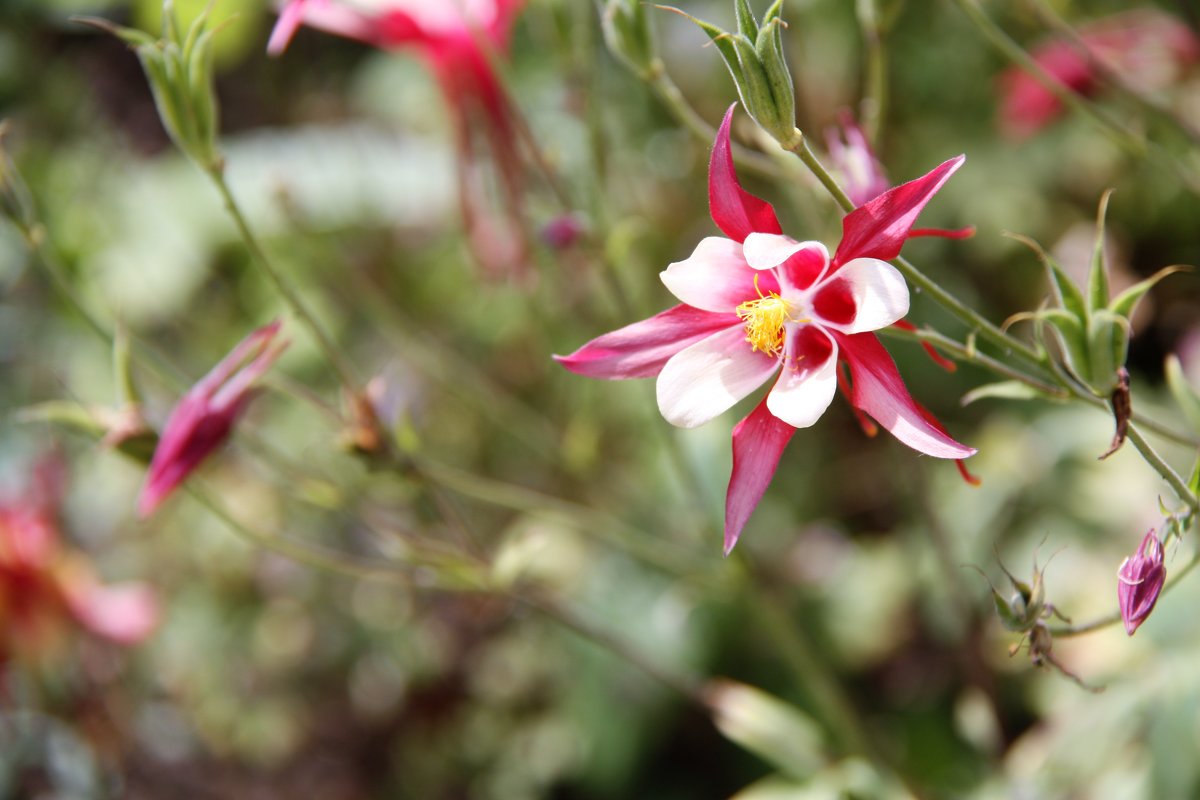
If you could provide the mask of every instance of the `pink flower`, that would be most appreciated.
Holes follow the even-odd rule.
[[[271,345],[280,328],[280,321],[275,321],[251,333],[203,378],[184,395],[168,417],[155,450],[138,503],[138,514],[147,518],[193,470],[228,438],[234,424],[253,398],[252,385],[274,362],[286,346],[287,342]]]
[[[33,485],[19,500],[0,503],[0,665],[11,658],[34,660],[52,655],[61,645],[72,622],[95,634],[121,644],[132,644],[145,638],[156,626],[159,614],[156,598],[150,588],[137,582],[106,586],[100,583],[87,559],[62,547],[55,517],[61,489],[56,467],[47,459],[35,470]]]
[[[855,206],[860,206],[887,190],[891,185],[883,168],[861,128],[847,110],[839,115],[838,126],[826,131],[826,142],[832,165],[840,180],[841,185]]]
[[[1076,43],[1059,39],[1048,42],[1032,50],[1031,54],[1040,67],[1062,85],[1079,95],[1090,96],[1099,89],[1101,75],[1096,71],[1095,61],[1101,62],[1135,89],[1151,92],[1170,85],[1177,80],[1183,68],[1200,57],[1200,42],[1186,25],[1163,12],[1141,9],[1103,19],[1079,28],[1077,32],[1086,53]],[[1000,80],[1002,96],[1001,123],[1006,134],[1015,139],[1026,138],[1054,120],[1062,111],[1062,103],[1032,75],[1015,67],[1004,72]]]
[[[528,253],[521,220],[523,177],[517,142],[518,126],[517,114],[490,62],[489,51],[503,52],[507,49],[511,26],[524,0],[381,0],[366,7],[344,0],[286,0],[268,45],[268,53],[282,54],[301,23],[383,49],[412,49],[428,66],[439,83],[455,123],[459,157],[459,195],[469,243],[478,261],[492,272],[524,268]],[[486,182],[480,178],[477,151],[490,155],[504,197],[497,203],[489,202]]]
[[[1120,613],[1127,633],[1130,637],[1150,614],[1154,607],[1165,582],[1164,549],[1152,528],[1145,536],[1134,555],[1125,559],[1118,571],[1118,600]]]
[[[962,459],[976,451],[955,441],[910,397],[890,356],[872,332],[894,323],[907,313],[910,299],[904,279],[886,260],[897,256],[920,210],[964,160],[962,156],[946,162],[924,177],[885,192],[844,217],[842,240],[831,258],[825,245],[814,241],[798,242],[783,235],[772,206],[741,189],[734,171],[730,147],[731,106],[719,130],[710,161],[709,196],[712,219],[726,236],[704,238],[688,259],[670,265],[660,277],[682,303],[655,316],[597,338],[569,356],[555,358],[569,370],[586,376],[614,379],[656,376],[659,410],[669,422],[684,427],[697,427],[723,412],[771,379],[775,382],[764,400],[733,429],[733,468],[726,501],[725,550],[728,554],[771,480],[784,448],[796,429],[813,425],[830,405],[839,383],[839,362],[847,365],[851,384],[844,389],[852,405],[911,448],[936,457]]]

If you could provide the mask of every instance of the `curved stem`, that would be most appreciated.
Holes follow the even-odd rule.
[[[1200,512],[1200,501],[1188,487],[1186,482],[1158,454],[1142,435],[1134,424],[1129,424],[1127,432],[1127,438],[1150,465],[1171,487],[1180,500],[1184,503],[1194,512]]]
[[[329,335],[281,272],[272,264],[246,220],[228,185],[222,167],[216,166],[205,170],[215,186],[246,247],[254,260],[275,288],[290,309],[314,337],[319,347],[335,370],[346,389],[353,394],[359,390],[359,383],[347,358],[337,347]]]
[[[1003,377],[1018,381],[1054,398],[1067,399],[1071,395],[1059,387],[1023,372],[977,350],[935,331],[923,330],[908,331],[893,327],[887,327],[876,332],[890,338],[929,343],[956,360],[966,363],[975,364]]]

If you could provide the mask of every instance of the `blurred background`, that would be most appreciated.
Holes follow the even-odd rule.
[[[868,439],[844,400],[795,438],[732,558],[720,555],[730,429],[755,400],[697,430],[673,430],[656,412],[653,381],[599,382],[568,374],[550,358],[674,303],[657,274],[715,231],[706,208],[707,142],[683,127],[653,91],[604,47],[601,2],[528,0],[496,67],[544,163],[520,165],[527,255],[520,271],[487,264],[498,245],[465,236],[457,123],[421,58],[302,28],[280,57],[265,54],[275,15],[268,2],[217,0],[216,86],[227,178],[263,244],[372,386],[376,411],[423,470],[381,471],[343,447],[338,382],[303,326],[284,323],[290,345],[227,446],[148,522],[134,515],[145,463],[47,420],[51,401],[108,421],[122,402],[110,341],[96,336],[42,267],[53,258],[81,303],[158,354],[167,369],[134,366],[147,420],[158,429],[180,394],[253,328],[289,313],[254,265],[212,186],[167,138],[136,55],[120,40],[70,19],[89,14],[159,33],[161,0],[7,0],[0,8],[0,116],[9,122],[3,144],[23,176],[46,234],[43,258],[32,256],[17,227],[0,221],[0,499],[10,511],[30,501],[36,464],[58,465],[57,503],[42,515],[64,551],[107,584],[140,581],[157,597],[158,625],[136,645],[111,642],[68,620],[49,644],[21,632],[17,597],[34,597],[8,576],[0,702],[0,796],[172,798],[805,798],[809,797],[1182,798],[1200,795],[1200,647],[1191,621],[1200,586],[1183,581],[1132,639],[1118,626],[1054,643],[1055,658],[1102,694],[1089,693],[1053,669],[1037,669],[995,619],[988,580],[1008,594],[1000,563],[1026,581],[1042,567],[1048,600],[1077,623],[1116,610],[1116,568],[1160,519],[1164,484],[1129,447],[1104,462],[1113,420],[1090,406],[988,399],[962,406],[963,394],[995,378],[969,365],[948,374],[911,342],[887,341],[913,396],[980,453],[967,464],[982,486],[963,483],[952,464],[919,457],[886,435]],[[1037,307],[1048,294],[1041,263],[1006,231],[1033,238],[1081,277],[1089,264],[1100,194],[1112,187],[1106,242],[1115,285],[1129,285],[1170,264],[1199,264],[1196,126],[1200,128],[1200,66],[1153,39],[1138,56],[1156,69],[1154,113],[1119,92],[1095,91],[1087,102],[1155,146],[1156,157],[1130,151],[1087,115],[1067,111],[1031,131],[1013,132],[1003,113],[1006,59],[950,0],[885,1],[887,102],[877,152],[894,184],[965,152],[968,161],[927,207],[921,226],[978,228],[972,240],[913,240],[904,254],[994,322]],[[798,123],[820,152],[840,113],[860,104],[865,77],[860,1],[789,0],[784,38],[796,86]],[[1135,408],[1174,428],[1187,428],[1163,386],[1163,358],[1174,352],[1200,388],[1200,278],[1185,272],[1156,287],[1135,317],[1129,364]],[[715,125],[737,93],[708,38],[682,16],[646,8],[666,70],[704,121]],[[771,181],[743,170],[746,187],[774,204],[789,235],[836,244],[841,216],[813,180],[782,159]],[[1138,6],[1169,14],[1195,37],[1194,5],[1060,0],[1047,4],[1076,26]],[[980,4],[1018,44],[1032,51],[1051,37],[1033,2]],[[351,576],[286,556],[289,541],[388,567]],[[961,326],[917,293],[909,320],[963,339]],[[684,11],[732,28],[732,3],[679,0]],[[495,206],[505,199],[487,152],[474,155]],[[1196,449],[1163,441],[1162,456],[1186,473]],[[1191,560],[1191,541],[1167,549],[1167,574]],[[739,112],[737,138],[759,141]],[[176,1],[185,21],[205,4]]]

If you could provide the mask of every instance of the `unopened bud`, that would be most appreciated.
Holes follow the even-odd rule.
[[[639,0],[609,0],[605,5],[601,21],[605,41],[610,51],[641,77],[650,77],[657,68],[657,57],[654,50],[653,38],[643,2]]]
[[[1121,617],[1128,635],[1132,636],[1152,611],[1165,582],[1164,549],[1152,528],[1144,537],[1141,544],[1132,556],[1125,559],[1118,572],[1118,600]]]

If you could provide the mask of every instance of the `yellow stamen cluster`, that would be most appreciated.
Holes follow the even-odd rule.
[[[738,316],[743,320],[746,333],[746,341],[751,344],[752,349],[769,355],[778,356],[782,354],[785,340],[784,322],[792,321],[793,305],[777,294],[771,293],[759,298],[741,303],[735,310]]]

